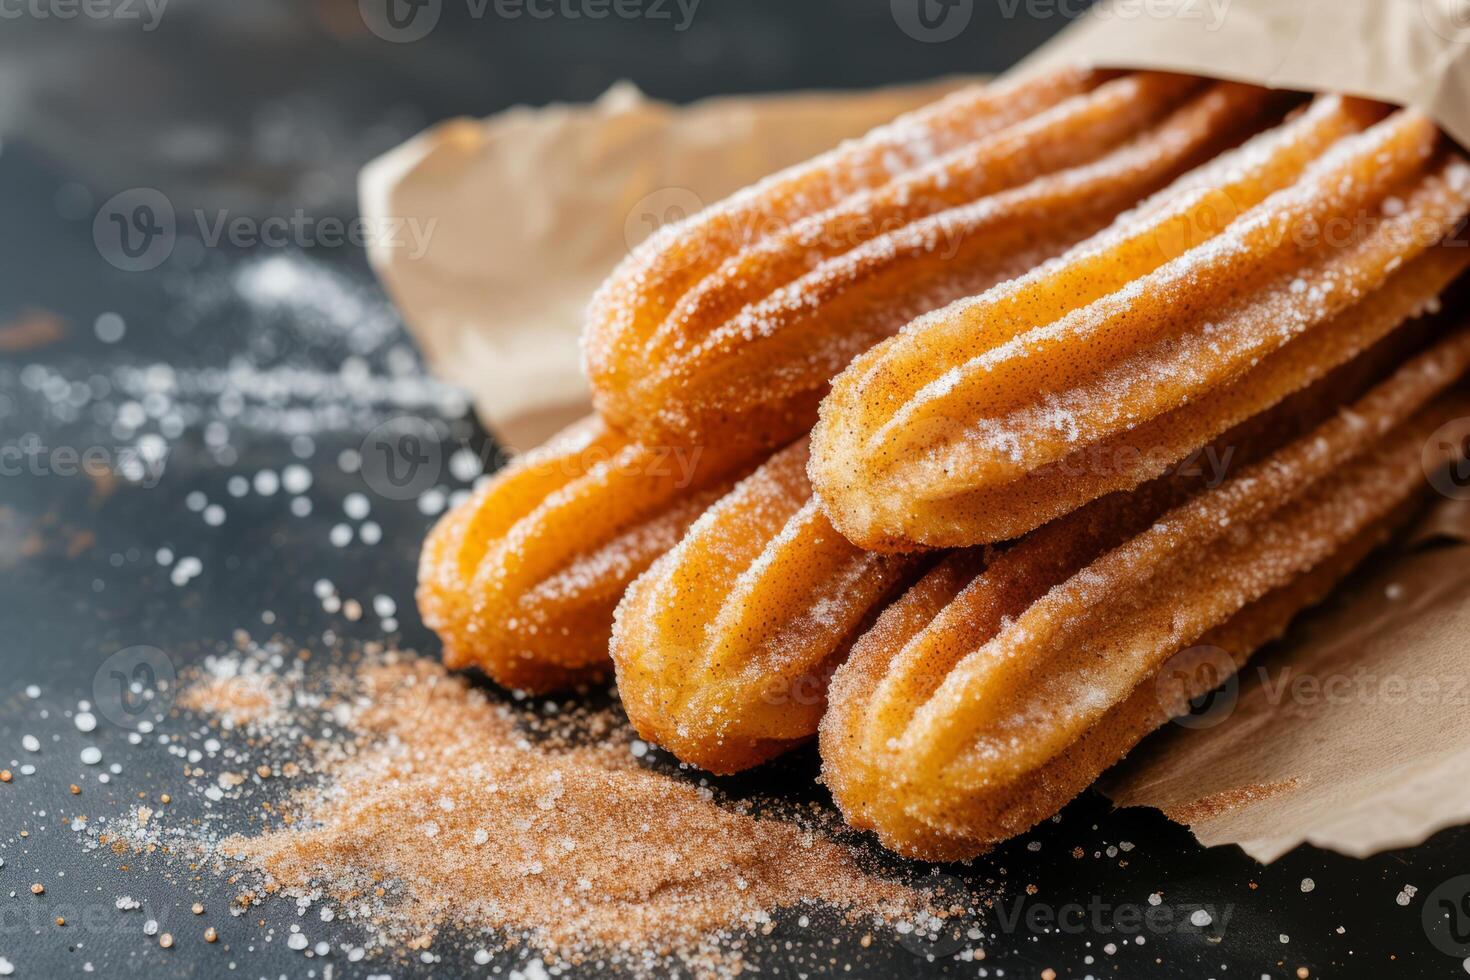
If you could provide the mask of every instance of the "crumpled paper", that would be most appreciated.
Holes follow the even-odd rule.
[[[1341,92],[1422,109],[1463,145],[1470,145],[1470,4],[1464,0],[1105,0],[1018,66],[1017,72],[1039,71],[1057,63],[1175,71],[1287,89]]]
[[[784,167],[804,160],[938,97],[961,83],[954,80],[855,94],[814,94],[706,100],[683,108],[649,100],[624,82],[590,105],[514,109],[486,120],[458,119],[442,123],[367,165],[359,180],[360,206],[369,229],[368,258],[438,374],[471,392],[483,423],[510,449],[527,449],[588,410],[590,401],[580,369],[578,342],[585,306],[595,288],[629,249],[653,231]]]
[[[1356,857],[1419,843],[1439,829],[1470,821],[1470,726],[1464,722],[1470,714],[1470,503],[1448,501],[1430,513],[1414,534],[1375,558],[1323,606],[1299,619],[1283,641],[1259,653],[1201,716],[1168,725],[1104,778],[1101,789],[1120,806],[1152,806],[1186,826],[1206,845],[1237,843],[1254,858],[1267,863],[1304,841]]]
[[[940,95],[955,83],[861,94],[713,100],[678,109],[649,101],[623,85],[592,105],[513,110],[484,121],[458,120],[440,125],[367,167],[359,185],[368,222],[415,220],[433,230],[421,255],[388,239],[370,243],[370,258],[437,372],[471,391],[483,421],[510,447],[525,448],[588,408],[576,344],[583,308],[595,286],[623,254],[657,226]],[[1211,728],[1167,726],[1103,779],[1102,787],[1120,805],[1158,807],[1209,844],[1236,843],[1264,862],[1305,841],[1357,856],[1416,843],[1443,827],[1470,820],[1470,727],[1464,724],[1470,687],[1459,687],[1470,666],[1470,504],[1441,506],[1412,534],[1245,668],[1227,711],[1213,713]],[[1114,0],[1113,12],[1083,19],[1021,68],[1074,59],[1105,66],[1162,68],[1304,89],[1341,90],[1424,107],[1464,142],[1470,143],[1470,16],[1454,19],[1459,0]],[[1219,19],[1191,19],[1187,11],[1224,11]],[[1414,683],[1437,685],[1427,696]]]

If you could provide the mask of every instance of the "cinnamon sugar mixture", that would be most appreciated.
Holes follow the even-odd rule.
[[[548,712],[496,702],[438,664],[415,656],[375,650],[325,670],[303,671],[301,657],[244,643],[186,683],[179,704],[204,716],[229,741],[219,757],[228,770],[205,782],[211,795],[251,800],[253,830],[202,842],[215,871],[240,877],[239,912],[279,894],[322,906],[323,917],[358,919],[366,928],[368,948],[430,949],[441,932],[452,929],[492,948],[527,942],[549,962],[598,962],[645,972],[678,963],[698,974],[739,972],[747,939],[771,928],[771,912],[784,908],[832,912],[865,927],[920,913],[925,902],[916,891],[868,873],[808,813],[800,821],[759,816],[716,800],[710,790],[647,768],[628,750],[634,736],[614,709]],[[166,835],[156,816],[146,829],[115,820],[106,835],[139,847]],[[286,776],[294,788],[262,803]]]

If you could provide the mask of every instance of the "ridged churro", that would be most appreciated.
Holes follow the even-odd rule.
[[[760,184],[662,234],[638,250],[598,293],[588,330],[587,356],[600,404],[623,430],[590,422],[537,455],[537,466],[517,464],[440,523],[424,547],[420,595],[426,621],[445,638],[446,658],[455,665],[477,663],[504,684],[542,691],[594,677],[606,669],[605,644],[618,595],[717,495],[715,483],[805,433],[814,420],[822,386],[854,354],[920,312],[1015,273],[1081,239],[1193,164],[1244,138],[1284,103],[1260,89],[1157,74],[1117,75],[1065,70],[1044,78],[970,89]],[[703,457],[696,479],[681,488],[642,473],[655,454],[668,461]],[[774,329],[742,340],[748,313]],[[718,377],[714,399],[690,399]],[[727,395],[746,400],[737,410],[719,404]]]
[[[617,433],[591,417],[516,459],[436,524],[425,543],[420,560],[418,601],[425,623],[442,637],[445,662],[453,667],[478,666],[503,686],[538,691],[565,687],[609,673],[607,647],[614,609],[627,585],[659,555],[674,545],[694,519],[732,484],[738,462],[710,451],[648,448]]]
[[[834,676],[820,736],[826,781],[851,824],[877,831],[887,846],[909,856],[940,860],[969,857],[1051,815],[1212,681],[1192,679],[1181,688],[1159,682],[1170,658],[1194,644],[1219,647],[1232,669],[1260,645],[1279,635],[1297,612],[1321,599],[1423,497],[1425,452],[1443,454],[1446,464],[1464,449],[1428,442],[1441,424],[1470,413],[1463,377],[1470,366],[1470,330],[1460,329],[1408,360],[1342,410],[1212,486],[1183,494],[1177,476],[1157,480],[1133,492],[1111,494],[1003,550],[970,549],[947,559],[883,614]],[[1351,372],[1373,367],[1371,361],[1352,364],[1253,422],[1255,443],[1308,410],[1302,398],[1327,408],[1339,403],[1331,386],[1352,383]]]
[[[1234,425],[1301,389],[1425,309],[1466,265],[1466,248],[1435,248],[1470,211],[1470,167],[1420,113],[1326,96],[1295,118],[1184,178],[1098,236],[1025,276],[921,318],[858,359],[835,381],[812,439],[811,478],[834,525],[863,547],[887,550],[964,546],[1014,539],[1109,492],[1140,486]]]
[[[1247,137],[1282,104],[1279,97],[1251,87],[1144,72],[1110,79],[1065,71],[1057,76],[972,90],[760,184],[653,237],[633,252],[601,289],[591,306],[583,350],[597,408],[609,422],[650,443],[665,445],[745,445],[770,451],[808,432],[828,382],[855,355],[917,315],[1021,273],[1084,238],[1191,167]]]
[[[804,439],[773,456],[698,519],[681,542],[632,585],[618,609],[611,647],[622,703],[638,732],[688,762],[719,774],[751,767],[813,736],[822,713],[829,676],[876,609],[917,568],[916,558],[861,552],[835,531],[817,507],[806,478],[807,446]]]

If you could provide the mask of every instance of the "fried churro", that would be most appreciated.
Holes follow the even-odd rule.
[[[834,525],[863,547],[887,550],[962,546],[1014,539],[1109,492],[1137,488],[1234,425],[1301,389],[1427,308],[1466,264],[1466,248],[1436,248],[1470,210],[1470,168],[1422,114],[1326,96],[1295,118],[1184,178],[1098,236],[1025,276],[921,318],[858,359],[835,381],[812,439],[812,480]]]
[[[1441,453],[1448,464],[1465,449],[1428,441],[1441,424],[1470,412],[1463,376],[1470,365],[1470,330],[1459,329],[1407,361],[1356,399],[1340,399],[1341,386],[1371,367],[1382,347],[1249,423],[1246,446],[1285,437],[1285,443],[1244,465],[1220,485],[1186,489],[1174,475],[1128,493],[1113,493],[1004,549],[978,548],[954,553],[889,608],[858,642],[832,682],[820,736],[826,781],[852,825],[876,830],[887,846],[905,855],[930,859],[964,858],[1019,833],[1056,811],[1152,730],[1222,678],[1191,678],[1182,685],[1164,683],[1171,658],[1197,644],[1224,650],[1222,670],[1231,671],[1348,573],[1423,498],[1425,452]],[[1326,419],[1300,434],[1274,431],[1325,409]]]
[[[507,687],[541,692],[599,678],[609,672],[607,649],[613,611],[628,583],[675,543],[700,513],[731,486],[739,461],[712,451],[655,449],[628,439],[589,417],[511,463],[437,523],[425,543],[420,560],[418,601],[425,623],[441,635],[445,662],[452,667],[476,666]]]
[[[1110,78],[1067,71],[1057,76],[970,91],[760,184],[657,235],[635,250],[598,293],[591,306],[583,350],[597,408],[609,422],[654,445],[743,445],[770,451],[808,432],[829,381],[850,359],[915,316],[1024,272],[1089,235],[1185,171],[1248,136],[1282,106],[1280,97],[1255,88],[1145,72]]]
[[[638,732],[683,760],[716,773],[736,772],[762,762],[813,736],[823,710],[828,678],[875,610],[915,570],[917,559],[862,552],[835,531],[817,508],[806,477],[807,445],[804,439],[778,453],[702,515],[679,544],[633,584],[618,609],[611,647],[622,702]]]
[[[536,455],[537,465],[516,464],[440,523],[424,547],[420,595],[426,621],[442,635],[450,664],[478,664],[503,684],[537,690],[568,686],[604,672],[611,613],[622,590],[730,485],[728,479],[809,430],[824,383],[853,355],[919,313],[1019,272],[1085,236],[1201,160],[1241,140],[1283,107],[1278,97],[1254,88],[1151,73],[1126,75],[1066,70],[1043,78],[968,89],[801,167],[784,172],[662,234],[640,248],[602,288],[593,306],[586,347],[590,374],[609,424],[589,422]],[[703,459],[684,486],[645,471],[672,453],[675,463]],[[750,316],[765,326],[750,333]]]

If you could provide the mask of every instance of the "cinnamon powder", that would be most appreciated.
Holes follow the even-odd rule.
[[[746,940],[771,928],[771,912],[797,906],[869,925],[919,913],[924,903],[919,892],[863,870],[852,852],[809,815],[801,820],[756,816],[685,780],[651,770],[629,751],[633,735],[616,710],[543,714],[495,700],[432,661],[384,651],[327,670],[313,686],[302,681],[298,665],[248,645],[186,683],[179,702],[257,747],[292,745],[285,757],[259,763],[259,773],[278,774],[288,765],[309,784],[264,807],[266,816],[252,832],[233,834],[210,844],[217,872],[242,876],[241,910],[279,894],[322,905],[325,918],[351,917],[366,926],[369,946],[426,949],[447,931],[477,935],[486,945],[529,943],[550,962],[593,961],[660,971],[675,960],[697,974],[738,974]],[[253,774],[234,794],[264,793],[266,781]],[[260,686],[272,674],[280,678],[274,691]]]

